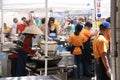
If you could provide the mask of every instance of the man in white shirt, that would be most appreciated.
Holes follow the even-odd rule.
[[[11,34],[13,37],[16,33],[17,35],[17,27],[18,19],[17,18],[13,18],[13,24],[11,26]]]

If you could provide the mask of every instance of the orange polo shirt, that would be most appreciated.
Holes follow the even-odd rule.
[[[81,33],[83,34],[84,38],[84,42],[88,41],[88,39],[92,36],[92,32],[90,30],[84,29],[83,29]]]
[[[110,41],[110,31],[109,33],[106,37],[106,38],[108,41],[109,43]]]
[[[79,46],[82,46],[83,48],[83,35],[81,33],[78,35],[76,36],[73,32],[73,35],[72,33],[68,39],[68,42],[74,46],[76,47],[74,49],[73,52],[74,55],[78,55],[82,54],[82,51]]]
[[[105,52],[106,54],[109,47],[108,42],[104,36],[103,35],[99,35],[95,37],[93,41],[93,50],[94,58],[97,59],[101,57],[101,54]]]

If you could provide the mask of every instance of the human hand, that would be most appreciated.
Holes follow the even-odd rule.
[[[53,38],[48,37],[48,40],[53,41]]]
[[[111,77],[111,69],[108,69],[107,72],[108,77]]]
[[[35,55],[39,60],[41,58],[41,54],[37,51],[36,51]]]

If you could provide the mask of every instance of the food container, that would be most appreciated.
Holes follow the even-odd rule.
[[[47,42],[48,46],[48,51],[56,51],[58,46],[57,42],[55,41],[49,41]],[[45,41],[41,41],[39,45],[40,45],[41,49],[45,51],[46,47],[45,49]]]

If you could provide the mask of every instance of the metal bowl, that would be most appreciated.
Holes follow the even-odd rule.
[[[60,61],[62,58],[63,57],[57,57],[59,56],[52,58],[48,58],[48,67],[52,67],[57,66]],[[39,60],[35,59],[34,58],[34,62],[36,63],[36,68],[44,68],[45,66],[45,58],[43,58]]]

